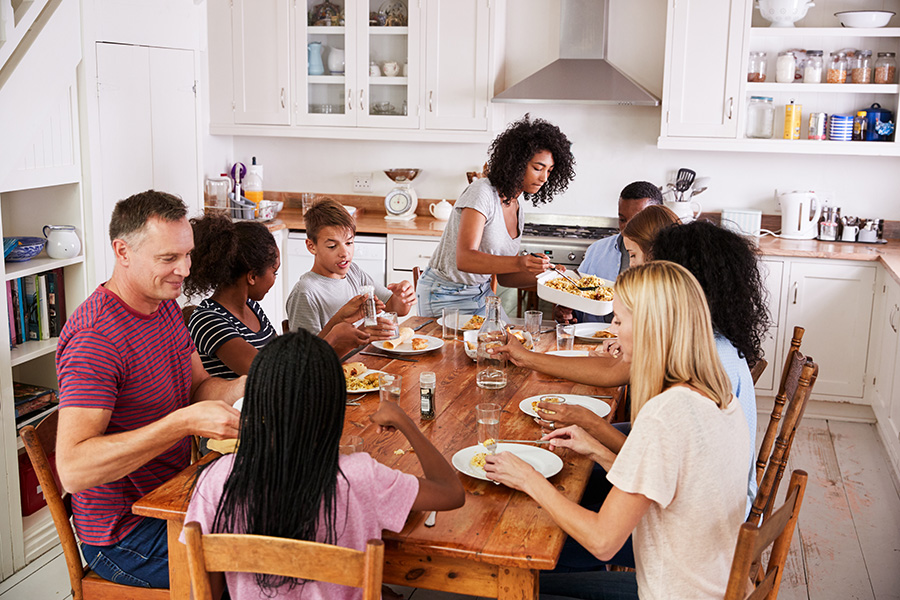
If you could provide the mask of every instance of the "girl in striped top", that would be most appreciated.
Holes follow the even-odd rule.
[[[274,238],[263,224],[251,221],[233,222],[223,215],[207,215],[191,220],[195,243],[190,274],[184,282],[184,293],[189,296],[203,295],[213,292],[210,297],[202,301],[190,317],[189,330],[205,368],[210,375],[230,379],[247,374],[251,363],[259,350],[278,335],[258,303],[274,284],[280,264],[280,254]]]

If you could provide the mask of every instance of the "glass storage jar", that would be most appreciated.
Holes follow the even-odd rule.
[[[774,136],[774,121],[775,111],[772,97],[755,96],[751,96],[747,112],[747,137],[752,138],[769,139]]]
[[[766,70],[767,52],[754,52],[749,53],[749,55],[747,82],[766,82]]]
[[[853,59],[851,71],[851,83],[865,84],[872,83],[872,50],[860,50]]]
[[[808,50],[804,67],[803,76],[803,83],[821,83],[822,79],[823,63],[823,51],[819,50]]]
[[[849,67],[847,57],[843,52],[831,52],[826,77],[826,83],[845,83],[847,76]]]
[[[874,82],[878,84],[892,84],[896,82],[896,61],[894,52],[879,52],[874,65]]]
[[[776,62],[776,71],[775,78],[777,83],[793,83],[795,78],[796,57],[793,51],[784,51],[779,53]]]

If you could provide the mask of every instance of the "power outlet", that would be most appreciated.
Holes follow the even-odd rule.
[[[373,175],[370,171],[369,173],[355,173],[353,176],[353,191],[361,193],[370,193],[372,190],[372,185]]]

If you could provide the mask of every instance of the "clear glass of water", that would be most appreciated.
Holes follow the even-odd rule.
[[[556,325],[556,331],[557,351],[570,351],[574,349],[575,326],[561,323]]]
[[[499,437],[499,430],[501,407],[499,404],[491,403],[476,404],[477,431],[478,443],[488,446],[496,446],[496,441]]]
[[[543,314],[541,311],[533,310],[525,311],[525,331],[531,334],[532,340],[534,344],[537,344],[540,338],[540,334]]]
[[[402,386],[402,376],[386,373],[379,373],[379,379],[380,401],[398,402],[400,398]]]
[[[398,335],[399,327],[398,316],[396,312],[383,312],[378,318],[378,320],[386,324],[390,324],[393,328],[394,332],[394,335]]]
[[[459,313],[458,308],[444,308],[442,311],[442,316],[441,320],[442,326],[442,338],[445,340],[451,340],[456,339],[458,328]]]

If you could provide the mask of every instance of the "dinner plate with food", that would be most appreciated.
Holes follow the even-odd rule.
[[[389,352],[400,354],[419,354],[435,350],[441,348],[444,343],[442,338],[418,334],[408,327],[402,327],[399,332],[399,336],[393,339],[373,342],[372,345],[377,348]]]
[[[611,323],[581,323],[575,325],[575,335],[576,339],[582,342],[597,343],[616,338],[615,334],[608,331]]]
[[[568,405],[575,405],[582,406],[592,411],[600,417],[604,417],[610,413],[610,405],[600,399],[582,395],[566,394],[545,394],[528,397],[519,402],[519,410],[532,417],[541,417],[541,413],[547,412],[546,410],[538,409],[537,404],[541,401],[553,403],[555,397],[558,403],[564,403]]]
[[[563,461],[555,454],[546,449],[522,444],[497,443],[495,453],[510,452],[522,459],[533,467],[542,475],[547,478],[551,477],[560,472],[563,466]],[[453,455],[451,462],[458,471],[472,477],[487,481],[491,481],[484,472],[485,458],[488,453],[487,449],[481,444],[477,444],[458,451]]]
[[[465,314],[459,314],[458,317],[459,329],[462,331],[476,330],[480,329],[484,321],[484,316]],[[437,325],[443,326],[443,317],[439,317],[437,320]]]
[[[382,371],[367,368],[365,364],[361,362],[352,362],[342,365],[344,373],[348,393],[364,393],[379,390],[379,375]]]

